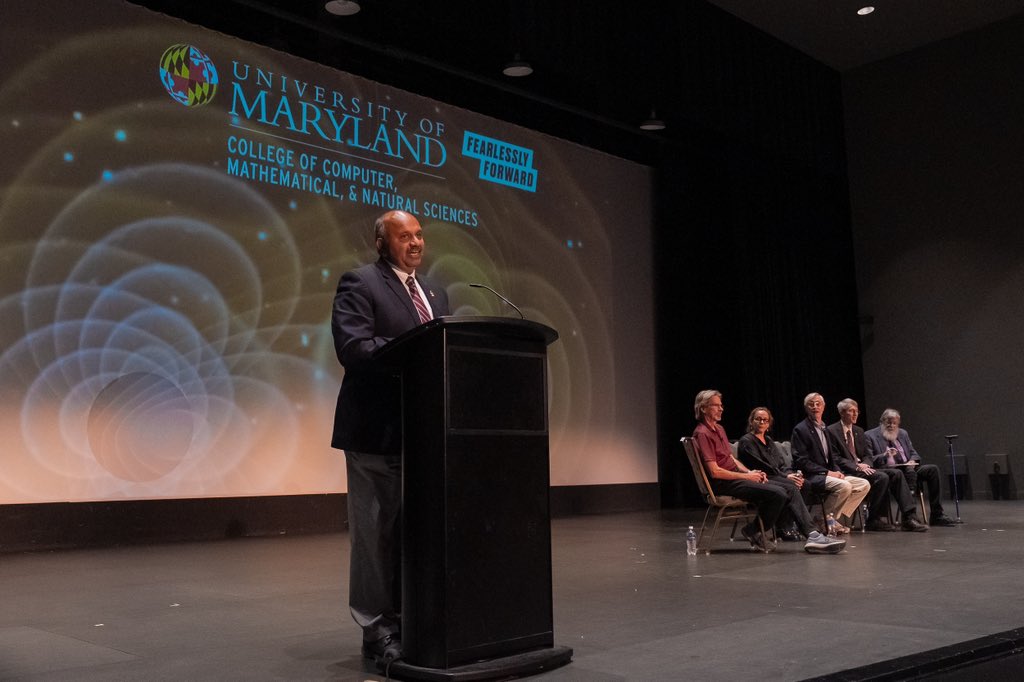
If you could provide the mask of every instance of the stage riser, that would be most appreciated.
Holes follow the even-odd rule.
[[[255,537],[342,532],[347,528],[346,494],[323,494],[286,496],[98,502],[0,505],[0,553],[186,541],[220,540],[241,537]],[[551,509],[553,517],[658,509],[658,489],[655,483],[551,487]]]

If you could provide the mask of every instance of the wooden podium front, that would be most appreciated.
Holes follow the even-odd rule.
[[[553,646],[546,347],[558,337],[554,330],[538,323],[504,318],[451,317],[435,319],[390,342],[374,360],[401,370],[403,411],[402,624],[403,659],[391,665],[390,674],[401,679],[489,679],[485,671],[494,668],[494,677],[537,672],[570,662],[572,650]]]

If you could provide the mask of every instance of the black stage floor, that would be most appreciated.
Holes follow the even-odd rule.
[[[686,557],[684,538],[687,523],[699,524],[702,510],[651,512],[556,519],[553,523],[555,641],[576,651],[572,664],[533,678],[547,681],[804,679],[953,644],[1024,626],[1024,501],[967,501],[960,504],[963,527],[933,528],[927,533],[855,533],[843,555],[807,556],[797,544],[783,544],[773,555],[756,554],[724,539],[712,556]],[[359,655],[360,635],[345,606],[348,547],[346,534],[0,555],[0,679],[67,680],[381,680]]]

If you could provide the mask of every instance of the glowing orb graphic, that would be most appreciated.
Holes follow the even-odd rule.
[[[160,60],[160,79],[170,96],[184,106],[201,106],[211,101],[216,93],[218,81],[217,71],[211,59],[196,47],[186,44],[177,44],[168,48],[163,54]]]

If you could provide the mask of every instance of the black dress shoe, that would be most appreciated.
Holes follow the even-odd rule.
[[[771,551],[772,547],[761,532],[754,525],[748,525],[741,529],[741,533],[748,541],[752,548],[766,553]]]
[[[375,641],[363,641],[362,648],[362,656],[365,658],[388,662],[400,659],[402,656],[401,642],[397,634],[389,634]]]
[[[794,529],[789,529],[785,530],[777,531],[776,535],[781,541],[788,542],[797,542],[802,540],[802,537],[798,531]]]
[[[902,524],[902,528],[904,531],[915,532],[926,532],[929,527],[922,523],[913,517],[907,517]]]
[[[940,526],[949,527],[957,525],[955,521],[944,515],[940,515],[934,516],[930,519],[930,525],[935,526]]]

